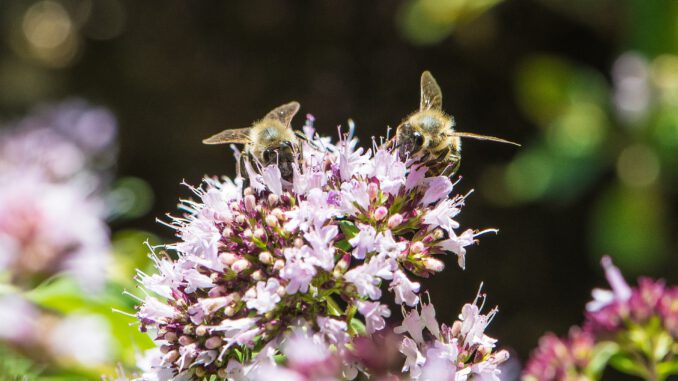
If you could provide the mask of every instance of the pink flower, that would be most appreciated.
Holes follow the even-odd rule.
[[[362,224],[358,224],[359,231],[354,237],[349,240],[349,242],[354,248],[352,255],[357,259],[364,259],[366,254],[374,250],[376,238],[376,232],[373,226]]]
[[[398,270],[393,273],[393,279],[388,288],[395,293],[395,302],[399,304],[405,303],[409,306],[414,306],[419,302],[419,298],[416,293],[418,293],[421,285],[417,282],[413,282],[400,270]]]
[[[390,317],[390,311],[388,306],[380,304],[379,302],[359,301],[357,303],[358,311],[365,317],[366,323],[366,329],[369,334],[382,330],[385,326],[385,322],[384,317]]]
[[[262,281],[258,282],[253,296],[246,294],[243,298],[248,308],[252,309],[256,309],[258,313],[263,314],[274,309],[281,300],[280,296],[277,294],[280,284],[276,278],[269,278],[266,282]]]
[[[453,185],[449,178],[445,176],[436,176],[438,177],[427,178],[426,181],[428,186],[421,201],[421,205],[428,205],[437,202],[448,195],[453,189]]]
[[[292,248],[285,249],[284,253],[286,261],[284,268],[280,270],[280,274],[281,278],[289,281],[286,287],[287,294],[294,294],[298,292],[306,293],[310,283],[316,273],[315,264],[311,261],[312,255],[311,249],[305,246],[302,249]]]

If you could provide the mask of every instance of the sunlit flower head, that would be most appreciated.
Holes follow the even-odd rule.
[[[419,304],[420,283],[412,276],[429,276],[443,269],[449,255],[463,267],[465,263],[466,247],[475,243],[475,237],[483,232],[459,229],[458,216],[465,197],[449,197],[455,185],[446,177],[425,177],[425,168],[408,169],[395,152],[376,146],[369,150],[357,148],[351,132],[335,144],[316,135],[309,120],[304,128],[309,141],[303,143],[303,159],[295,166],[293,183],[286,182],[275,165],[256,169],[258,162],[248,167],[249,187],[242,189],[241,181],[206,179],[200,188],[192,188],[199,200],[182,202],[186,215],[171,219],[180,241],[168,247],[176,252],[178,258],[153,254],[158,274],[138,274],[142,286],[150,292],[137,312],[143,328],[157,332],[156,339],[164,348],[163,369],[170,369],[177,378],[189,374],[225,375],[241,363],[238,372],[250,373],[267,358],[265,351],[276,353],[294,325],[301,321],[310,332],[327,332],[327,327],[334,327],[327,339],[338,350],[357,334],[382,331],[391,312],[382,300],[387,289],[397,303],[412,306]]]

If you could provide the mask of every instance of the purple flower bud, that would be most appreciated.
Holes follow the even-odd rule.
[[[431,257],[425,257],[423,260],[424,266],[427,270],[435,272],[441,272],[445,267],[444,262],[438,259]]]
[[[265,252],[261,252],[258,257],[259,261],[263,263],[268,265],[273,263],[273,257],[270,252],[264,251]]]
[[[206,340],[204,346],[208,349],[215,349],[221,346],[222,342],[221,338],[218,336],[212,336]]]
[[[393,229],[399,226],[403,222],[403,218],[401,214],[397,213],[389,217],[387,224],[390,229]]]
[[[410,245],[410,252],[414,254],[421,253],[425,248],[425,247],[424,243],[420,241],[416,241]]]
[[[379,186],[375,183],[369,183],[367,189],[369,199],[372,201],[376,200],[379,190]]]
[[[234,272],[239,273],[249,268],[250,266],[250,262],[246,259],[242,258],[244,259],[239,259],[234,262],[231,267],[231,268]]]
[[[386,207],[382,206],[379,206],[374,212],[374,218],[378,221],[379,221],[385,218],[388,213],[388,209]]]

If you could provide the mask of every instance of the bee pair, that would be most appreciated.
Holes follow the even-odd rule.
[[[421,96],[419,109],[408,116],[397,126],[395,137],[386,142],[387,148],[396,149],[402,160],[410,160],[414,163],[427,166],[429,175],[440,175],[451,176],[458,170],[461,158],[461,137],[519,145],[512,142],[495,137],[455,131],[454,118],[442,111],[442,91],[430,72],[424,71],[421,76]],[[291,128],[291,120],[300,108],[299,102],[291,102],[273,109],[261,120],[254,123],[251,127],[238,129],[228,129],[204,140],[205,144],[239,143],[245,145],[238,167],[239,174],[244,174],[247,163],[253,159],[264,165],[277,164],[284,180],[292,181],[294,164],[301,152],[300,140],[307,140],[304,134]]]

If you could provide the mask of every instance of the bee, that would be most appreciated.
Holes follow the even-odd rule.
[[[298,102],[294,101],[275,108],[264,116],[261,120],[255,122],[248,128],[228,129],[203,140],[203,144],[222,144],[229,143],[244,144],[245,146],[236,168],[239,177],[246,173],[246,163],[251,163],[253,159],[265,167],[271,164],[276,164],[280,170],[282,178],[289,182],[293,181],[294,165],[301,152],[300,138],[304,138],[303,134],[292,129],[290,124],[292,119],[301,107]]]
[[[442,93],[438,84],[429,71],[424,71],[421,76],[421,88],[420,109],[405,118],[397,127],[395,137],[395,142],[391,141],[390,145],[396,147],[401,160],[413,159],[415,163],[428,166],[428,175],[435,176],[439,175],[450,176],[457,172],[460,165],[461,155],[461,138],[468,138],[506,143],[519,146],[519,144],[495,137],[475,134],[466,132],[455,131],[455,122],[453,117],[445,113],[442,109]]]

